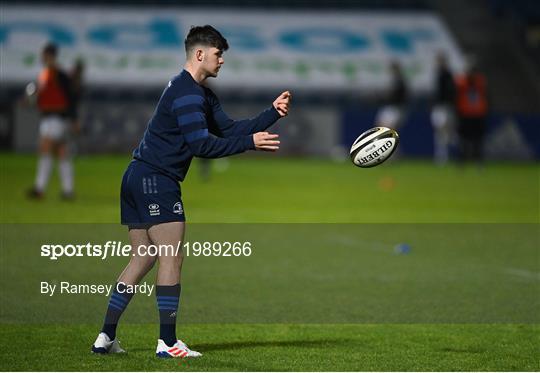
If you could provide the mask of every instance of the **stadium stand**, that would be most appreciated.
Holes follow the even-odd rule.
[[[451,2],[431,0],[339,0],[335,1],[271,0],[262,3],[254,0],[184,0],[181,7],[225,9],[235,7],[250,9],[320,9],[343,9],[397,12],[435,12],[443,21],[465,55],[474,57],[487,79],[493,123],[499,126],[509,115],[526,116],[523,123],[533,123],[539,120],[538,105],[540,99],[539,6],[537,1],[520,0],[509,2],[498,0],[456,0]],[[87,133],[92,133],[104,128],[108,130],[107,141],[96,141],[97,137],[82,146],[81,150],[90,152],[109,151],[124,152],[131,148],[145,124],[148,113],[161,91],[161,87],[142,87],[136,90],[123,88],[116,89],[88,86],[85,95],[85,119]],[[352,92],[333,92],[329,90],[312,92],[305,91],[295,95],[294,102],[297,108],[319,106],[333,107],[340,112],[344,126],[342,143],[346,144],[357,129],[348,128],[347,123],[362,120],[368,123],[373,120],[380,98],[377,94],[369,97]],[[14,143],[16,114],[15,99],[20,96],[23,86],[3,84],[0,90],[0,146],[4,149],[30,150],[34,147],[30,142],[21,146]],[[429,134],[428,112],[431,98],[418,92],[411,97],[409,122],[404,128],[405,134],[414,123],[414,131],[424,131]],[[273,93],[244,90],[234,90],[222,95],[225,107],[240,102],[247,106],[257,107],[269,100]],[[150,1],[146,0],[126,1],[114,0],[110,1],[95,1],[91,3],[117,7],[152,6],[172,7],[178,4],[173,0]],[[11,1],[17,5],[86,6],[89,2],[64,0],[60,1]],[[410,155],[428,157],[432,151],[426,140],[410,147]],[[130,114],[123,124],[118,124],[117,113],[119,106]]]

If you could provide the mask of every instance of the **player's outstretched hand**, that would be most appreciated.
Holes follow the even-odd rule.
[[[288,115],[288,114],[290,103],[292,96],[290,92],[286,91],[282,93],[276,99],[273,103],[274,108],[277,110],[281,117]]]
[[[269,151],[273,152],[278,150],[280,142],[278,139],[279,135],[277,134],[271,134],[267,132],[258,132],[253,135],[253,138],[256,150]]]

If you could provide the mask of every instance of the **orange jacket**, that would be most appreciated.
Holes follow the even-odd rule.
[[[476,73],[471,75],[465,75],[459,76],[456,80],[456,104],[458,115],[465,117],[481,117],[487,115],[488,109],[486,85],[485,77],[480,74]]]
[[[54,68],[44,68],[41,72],[38,79],[38,96],[37,103],[40,110],[44,113],[65,113],[69,107],[69,93],[66,91],[70,88],[65,86],[67,82],[63,81],[67,78],[64,73]]]

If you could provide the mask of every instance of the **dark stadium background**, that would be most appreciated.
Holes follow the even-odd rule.
[[[433,12],[439,16],[450,32],[465,57],[472,56],[487,79],[490,108],[487,137],[509,121],[514,123],[530,151],[520,152],[516,143],[507,144],[511,149],[496,148],[488,151],[488,157],[502,159],[538,159],[540,152],[538,103],[540,99],[540,59],[538,30],[540,11],[537,2],[530,0],[507,1],[487,0],[434,1],[424,0],[399,1],[395,0],[325,1],[207,1],[188,1],[179,2],[169,1],[136,1],[78,2],[74,1],[40,2],[13,1],[2,4],[51,6],[97,6],[159,10],[180,8],[187,9],[194,8],[213,13],[238,7],[244,10],[291,11],[299,12],[311,10],[330,11],[367,11],[403,13],[412,12]],[[120,86],[97,87],[87,78],[83,106],[83,135],[79,140],[80,151],[93,153],[130,151],[137,142],[165,82],[157,81],[153,87],[124,88]],[[295,92],[295,110],[301,113],[303,107],[333,108],[338,114],[339,142],[346,148],[363,129],[367,129],[373,121],[384,96],[384,91],[374,94],[363,92],[360,85],[358,90],[302,90]],[[414,93],[408,100],[409,113],[400,131],[402,138],[401,154],[415,157],[430,158],[433,152],[432,133],[429,116],[432,99],[430,95]],[[3,124],[0,133],[0,144],[4,150],[33,151],[35,138],[29,135],[16,136],[16,128],[34,128],[36,119],[17,112],[16,102],[23,92],[24,83],[5,82],[0,89],[0,111]],[[218,89],[225,107],[232,114],[242,111],[237,106],[253,108],[251,112],[269,103],[276,90],[270,90],[263,89]],[[302,149],[302,141],[312,142],[309,131],[304,131],[302,140],[289,132],[281,135],[292,137],[280,154],[313,155],[313,149]],[[295,127],[294,133],[302,132],[312,119],[299,114],[288,122],[289,127]],[[137,127],[128,131],[123,127],[126,122]],[[119,118],[116,110],[119,106],[125,109]],[[317,123],[315,128],[325,127],[324,123]],[[178,52],[182,55],[181,45]]]

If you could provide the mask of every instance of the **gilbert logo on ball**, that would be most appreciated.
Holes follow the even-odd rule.
[[[397,147],[399,140],[399,135],[395,130],[385,127],[374,127],[361,134],[355,141],[351,147],[350,154],[352,162],[358,167],[367,168],[376,166],[382,163],[391,156]]]

